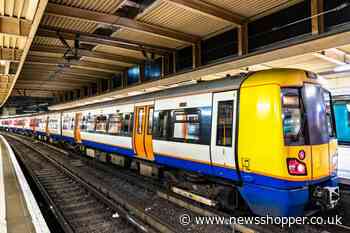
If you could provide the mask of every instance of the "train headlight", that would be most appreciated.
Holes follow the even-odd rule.
[[[307,174],[307,170],[306,165],[305,163],[301,162],[297,159],[293,158],[288,158],[287,161],[288,171],[290,175],[305,175]]]

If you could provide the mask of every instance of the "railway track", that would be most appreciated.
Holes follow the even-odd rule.
[[[143,232],[153,232],[149,227],[138,222],[129,216],[119,208],[104,199],[94,191],[94,189],[73,174],[63,168],[53,161],[21,143],[13,139],[7,138],[10,144],[29,172],[46,200],[52,209],[64,232],[77,233],[105,233],[120,232],[124,233]]]
[[[231,226],[223,225],[194,225],[196,224],[181,225],[179,221],[180,216],[184,214],[194,217],[196,213],[186,208],[177,205],[157,195],[157,190],[147,190],[139,186],[135,185],[136,181],[132,178],[126,181],[125,177],[117,177],[113,174],[105,170],[100,169],[98,164],[91,161],[88,164],[84,159],[78,158],[74,155],[68,156],[60,151],[40,142],[28,141],[30,139],[16,136],[11,136],[4,134],[6,138],[18,154],[15,143],[20,147],[24,147],[34,151],[52,161],[66,170],[73,175],[84,181],[87,184],[94,187],[96,193],[103,199],[107,198],[111,204],[117,204],[128,213],[132,213],[134,217],[131,219],[137,219],[138,223],[142,222],[143,224],[137,224],[141,229],[145,228],[149,232],[153,231],[166,233],[195,232],[212,233],[213,231],[220,233],[232,232]],[[30,156],[19,156],[22,161],[23,157],[32,157],[32,153]],[[146,228],[146,226],[152,226],[152,228]],[[129,181],[134,180],[135,184]],[[24,151],[23,154],[29,154]]]
[[[165,192],[159,182],[149,178],[138,175],[129,170],[121,169],[117,169],[115,166],[99,162],[93,159],[83,157],[51,145],[29,139],[16,136],[23,143],[48,156],[52,157],[60,164],[65,164],[71,172],[78,174],[91,184],[95,186],[99,192],[105,194],[129,211],[133,209],[137,216],[147,215],[146,222],[150,225],[155,225],[157,230],[161,232],[214,232],[218,233],[225,232],[232,232],[232,226],[204,225],[196,225],[192,224],[184,226],[179,225],[179,217],[183,214],[187,214],[191,217],[201,215],[213,215],[228,216],[228,213],[219,212],[211,208],[200,205],[184,199],[176,195]],[[292,229],[283,229],[276,225],[237,225],[234,227],[237,232],[293,232],[327,233],[325,232],[335,233],[350,232],[349,228],[344,224],[350,221],[347,217],[345,223],[340,226],[334,225],[318,226],[308,225],[304,226],[298,225],[293,226]],[[248,213],[238,212],[233,214],[231,212],[229,216],[246,216]],[[350,215],[346,209],[342,213],[345,217]],[[132,202],[134,206],[127,204]],[[350,200],[350,196],[345,200]]]

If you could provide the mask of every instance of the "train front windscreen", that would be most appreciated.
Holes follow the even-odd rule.
[[[301,88],[282,88],[283,121],[285,144],[290,146],[297,145],[316,145],[325,144],[329,142],[331,138],[335,137],[334,123],[334,119],[331,107],[331,96],[329,92],[324,89],[319,85],[311,84],[306,84]]]

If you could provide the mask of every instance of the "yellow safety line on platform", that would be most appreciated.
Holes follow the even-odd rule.
[[[3,162],[2,149],[0,146],[0,232],[3,233],[7,233],[7,229],[6,212],[6,207],[5,190],[4,175],[3,166]]]
[[[10,158],[13,166],[15,170],[16,175],[25,199],[27,207],[31,217],[36,233],[50,233],[50,231],[42,214],[40,209],[28,184],[12,149],[5,138],[1,135],[0,136],[0,137],[9,153]]]

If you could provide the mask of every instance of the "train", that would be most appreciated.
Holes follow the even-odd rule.
[[[348,145],[350,145],[350,101],[342,100],[340,101],[334,101],[333,106],[335,115],[336,127],[337,136],[339,144]]]
[[[340,199],[337,172],[337,140],[331,94],[321,84],[316,74],[304,70],[280,68],[254,72],[244,75],[230,76],[220,79],[175,87],[121,99],[74,108],[37,114],[4,118],[0,120],[0,129],[34,136],[42,140],[55,143],[59,142],[79,148],[82,154],[107,162],[114,163],[162,179],[171,190],[179,194],[196,199],[205,204],[231,209],[237,208],[243,203],[254,214],[263,216],[301,216],[316,209],[331,209],[336,207]]]

